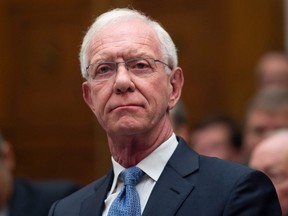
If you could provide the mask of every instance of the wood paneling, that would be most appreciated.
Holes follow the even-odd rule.
[[[82,99],[81,86],[82,81],[78,59],[78,53],[83,34],[87,27],[90,15],[89,1],[68,1],[64,2],[56,1],[32,1],[20,2],[12,1],[6,4],[6,17],[4,24],[10,37],[6,36],[8,44],[6,50],[12,53],[6,64],[8,68],[4,82],[7,87],[3,94],[3,109],[1,113],[2,119],[8,118],[2,125],[6,127],[5,123],[9,122],[6,131],[9,141],[13,144],[17,158],[16,175],[39,179],[62,178],[68,178],[82,183],[90,181],[97,175],[95,160],[95,145],[101,145],[101,139],[96,142],[94,137],[95,123],[94,117]]]
[[[105,173],[110,165],[110,159],[105,134],[96,122],[95,118],[82,99],[81,86],[82,81],[78,60],[78,53],[83,35],[91,21],[99,14],[112,7],[130,6],[143,11],[162,23],[171,34],[179,50],[180,65],[185,71],[185,84],[182,97],[189,111],[189,120],[191,124],[207,114],[214,112],[225,112],[241,120],[247,101],[254,92],[254,80],[253,67],[258,57],[267,50],[283,48],[283,2],[279,0],[262,1],[220,0],[221,1],[207,0],[198,1],[192,0],[164,1],[156,1],[80,0],[49,1],[27,0],[3,0],[0,4],[0,52],[1,65],[0,74],[0,124],[8,138],[14,146],[17,158],[16,175],[37,179],[68,178],[84,184]]]

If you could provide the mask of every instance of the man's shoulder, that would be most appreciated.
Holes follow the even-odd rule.
[[[68,195],[77,190],[80,189],[80,186],[70,181],[34,181],[22,179],[15,179],[15,183],[14,183],[16,191],[14,192],[19,193],[28,193],[33,196],[42,196],[47,198],[52,197],[52,198],[57,197],[61,198]]]
[[[235,177],[250,173],[255,171],[248,167],[242,164],[225,160],[220,159],[215,157],[212,157],[201,155],[196,152],[190,147],[187,145],[183,139],[179,139],[179,144],[176,150],[172,156],[170,162],[175,165],[177,165],[178,169],[184,169],[187,173],[190,172],[195,173],[193,172],[198,171],[203,174],[204,173],[214,175],[221,172],[220,176],[223,175],[235,176]]]
[[[34,181],[23,179],[16,178],[14,182],[14,192],[12,197],[10,201],[9,208],[12,215],[16,215],[20,214],[27,215],[47,215],[49,209],[53,203],[57,200],[67,196],[74,192],[80,188],[80,186],[74,183],[67,181]]]
[[[211,157],[202,155],[199,155],[199,163],[200,167],[205,167],[205,169],[213,170],[218,171],[219,169],[221,170],[234,171],[229,173],[233,173],[241,175],[241,174],[253,172],[254,170],[247,166],[242,164],[226,160],[220,159],[215,157]]]
[[[105,176],[102,177],[94,181],[78,190],[74,193],[67,197],[66,197],[60,201],[63,203],[68,202],[66,203],[73,202],[78,203],[79,201],[84,200],[88,197],[94,193],[96,192],[94,191],[98,189],[97,188],[101,186],[104,181],[104,179],[107,177]]]
[[[105,176],[100,178],[85,186],[79,190],[72,194],[54,203],[50,210],[49,216],[50,215],[60,215],[62,216],[67,215],[71,216],[80,211],[83,204],[84,203],[91,198],[94,197],[97,192],[97,188],[98,189],[102,186],[105,181],[105,178],[107,181],[107,176]]]
[[[233,187],[244,182],[248,185],[253,182],[257,182],[263,184],[272,188],[272,184],[270,180],[263,172],[256,170],[252,169],[247,166],[242,164],[211,157],[199,156],[199,172],[202,183],[203,182],[207,181],[207,184],[209,181],[211,185],[213,181],[218,187],[222,187],[221,186],[229,188],[229,187]]]
[[[267,179],[266,175],[258,171],[252,169],[247,166],[242,164],[220,159],[215,157],[211,157],[200,155],[192,149],[182,140],[180,140],[179,145],[174,154],[171,158],[170,164],[175,167],[187,176],[190,176],[187,178],[193,180],[195,176],[203,183],[203,182],[207,183],[208,181],[210,185],[214,183],[225,186],[232,186],[238,181],[244,180],[251,177],[262,178]],[[189,174],[193,174],[191,176]]]

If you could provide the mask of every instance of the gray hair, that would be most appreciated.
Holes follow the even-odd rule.
[[[178,63],[177,50],[175,45],[167,31],[157,22],[153,20],[139,11],[133,9],[123,8],[117,8],[102,14],[96,19],[89,29],[84,37],[81,47],[79,58],[80,60],[81,70],[82,76],[86,79],[88,79],[88,74],[86,68],[89,63],[89,59],[88,54],[91,43],[96,34],[97,34],[107,25],[120,20],[138,20],[143,22],[150,26],[155,32],[160,42],[161,49],[164,61],[167,61],[168,65],[172,68],[177,67]]]
[[[249,115],[252,111],[260,109],[262,110],[269,111],[276,110],[280,108],[288,108],[288,90],[278,89],[265,89],[261,91],[260,91],[253,97],[248,106],[246,111],[246,115]]]
[[[258,92],[255,96],[250,103],[249,107],[248,105],[248,110],[259,109],[269,110],[273,110],[280,107],[288,107],[288,90],[276,89],[265,89],[263,90]]]

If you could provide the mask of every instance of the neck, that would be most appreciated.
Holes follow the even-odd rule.
[[[128,167],[137,165],[138,163],[146,157],[164,142],[172,135],[173,131],[171,124],[164,124],[164,127],[158,127],[158,129],[154,129],[150,132],[143,134],[134,135],[126,136],[118,136],[114,137],[112,136],[108,136],[108,140],[110,151],[114,159],[120,164],[124,167]]]

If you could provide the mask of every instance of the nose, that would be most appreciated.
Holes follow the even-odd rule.
[[[115,76],[114,85],[113,89],[116,94],[122,94],[126,92],[132,92],[135,90],[135,86],[133,81],[131,75],[127,69],[125,64],[118,64],[118,68]]]

